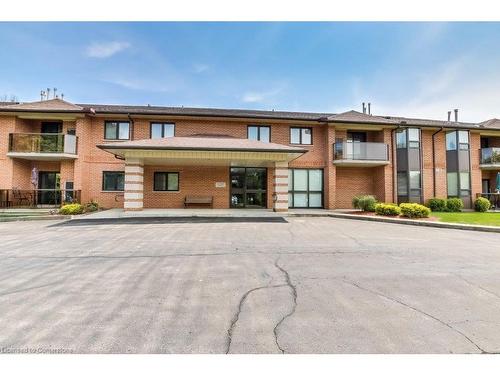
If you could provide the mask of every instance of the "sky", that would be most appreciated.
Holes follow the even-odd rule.
[[[500,23],[285,23],[185,23],[4,23],[0,24],[0,97],[14,95],[21,101],[40,100],[40,90],[56,87],[66,100],[76,103],[96,103],[256,109],[335,113],[361,109],[361,102],[372,102],[372,114],[445,119],[449,110],[459,108],[459,120],[477,122],[500,116]]]

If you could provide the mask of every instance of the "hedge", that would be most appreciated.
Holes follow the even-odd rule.
[[[374,196],[370,195],[365,195],[361,196],[358,196],[354,197],[352,201],[353,205],[354,208],[358,208],[364,211],[374,212],[375,210],[375,205],[377,201]]]
[[[389,216],[397,216],[401,214],[401,209],[397,205],[389,203],[377,203],[375,206],[375,211],[378,215]]]
[[[424,218],[429,217],[431,211],[428,207],[415,203],[403,203],[398,207],[400,207],[402,216],[410,218]]]
[[[430,211],[439,212],[443,212],[447,210],[447,207],[446,200],[441,198],[430,198],[428,202],[428,207],[432,210]]]
[[[464,205],[462,200],[459,198],[449,198],[446,203],[447,211],[452,212],[459,212],[463,209]]]
[[[479,212],[485,212],[489,210],[491,205],[490,201],[487,199],[483,197],[480,197],[476,199],[474,203],[475,210]]]
[[[60,208],[59,213],[63,215],[74,215],[81,214],[84,212],[84,208],[81,204],[75,203],[73,204],[68,204],[64,205]]]

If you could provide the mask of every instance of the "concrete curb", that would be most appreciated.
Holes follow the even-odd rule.
[[[1,217],[0,219],[0,223],[3,222],[25,221],[49,220],[66,220],[71,218],[70,216],[58,215],[51,215],[49,216],[24,216],[14,217],[16,216],[10,217]]]
[[[426,221],[422,220],[400,219],[372,216],[367,216],[347,214],[337,213],[326,213],[323,215],[314,215],[302,214],[291,214],[287,216],[304,217],[309,217],[313,216],[320,217],[329,217],[377,222],[385,222],[399,224],[420,226],[450,229],[454,229],[487,232],[500,233],[500,227],[490,226],[471,225],[467,224],[449,223]]]

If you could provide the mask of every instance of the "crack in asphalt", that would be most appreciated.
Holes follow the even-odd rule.
[[[345,278],[343,278],[343,282],[350,285],[362,290],[381,297],[410,309],[426,316],[438,322],[447,327],[456,333],[462,336],[479,350],[481,354],[500,354],[495,352],[489,352],[485,350],[476,343],[468,336],[464,333],[454,327],[450,324],[426,312],[408,304],[402,301],[379,292],[362,286],[356,283]]]
[[[281,284],[277,285],[269,285],[257,287],[249,290],[243,294],[239,301],[237,310],[232,319],[230,323],[230,327],[227,331],[228,336],[227,337],[226,349],[225,354],[229,354],[231,348],[233,333],[240,316],[242,309],[244,303],[250,294],[256,291],[266,289],[270,289],[283,287],[288,286],[285,284]]]
[[[285,315],[284,315],[276,325],[273,330],[276,345],[281,352],[285,355],[285,351],[280,344],[278,338],[278,332],[279,328],[284,321],[295,313],[297,305],[297,290],[295,285],[291,281],[290,275],[289,275],[288,271],[281,267],[278,262],[280,258],[278,257],[274,263],[275,267],[279,269],[285,276],[286,284],[290,289],[292,293],[293,298],[293,302],[292,309]]]
[[[486,288],[485,288],[478,284],[472,282],[467,279],[461,275],[459,274],[455,274],[458,278],[470,285],[480,289],[496,297],[496,298],[500,298],[500,295]]]
[[[0,292],[0,297],[17,293],[43,288],[58,284],[60,284],[60,282],[53,282],[45,284],[26,288],[9,291],[1,293]]]

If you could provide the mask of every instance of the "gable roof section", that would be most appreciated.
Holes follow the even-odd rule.
[[[33,102],[16,104],[2,105],[0,106],[0,110],[12,111],[29,112],[83,112],[87,109],[78,105],[70,103],[61,99],[56,98],[48,100]]]
[[[480,123],[478,124],[481,128],[500,129],[500,120],[495,118],[488,120]]]
[[[325,121],[334,122],[362,123],[390,124],[397,124],[399,123],[386,117],[371,115],[363,113],[353,110],[338,114],[334,114],[327,117]]]

